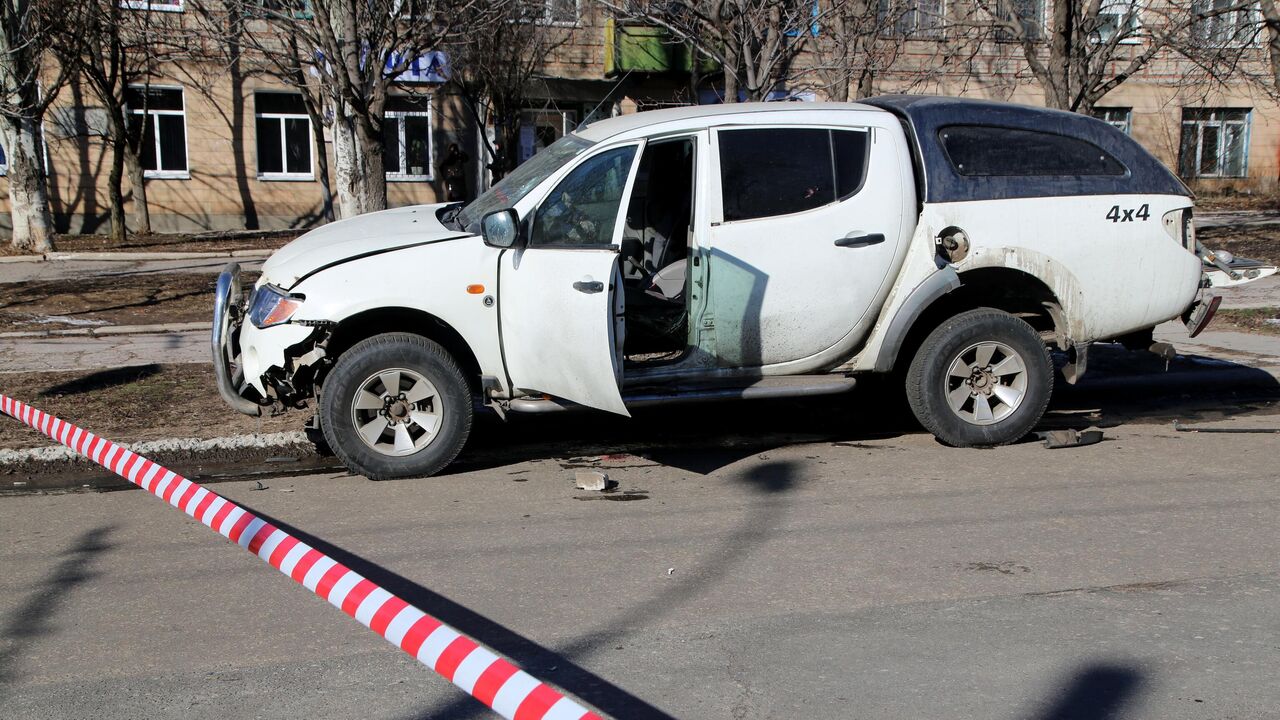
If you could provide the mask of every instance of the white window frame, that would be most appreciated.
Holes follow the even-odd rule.
[[[314,129],[309,115],[305,113],[263,113],[257,112],[256,104],[258,95],[268,94],[297,95],[297,93],[255,90],[255,137],[257,132],[257,119],[277,120],[280,130],[280,141],[282,165],[286,170],[281,172],[265,172],[260,169],[260,158],[255,158],[256,163],[257,179],[261,181],[315,181],[315,151],[313,139]],[[285,121],[290,119],[304,119],[307,123],[307,143],[309,163],[309,169],[307,173],[287,172],[287,142],[285,127]]]
[[[521,22],[529,22],[541,25],[565,27],[577,27],[581,21],[581,0],[573,0],[574,10],[574,20],[556,20],[552,18],[551,3],[555,0],[537,0],[537,4],[541,7],[541,15],[530,14],[521,18]]]
[[[1094,108],[1095,118],[1103,121],[1121,131],[1127,135],[1131,135],[1132,121],[1132,107],[1116,107],[1104,106]],[[1124,111],[1124,117],[1123,124],[1113,119],[1103,117],[1104,113]]]
[[[1193,179],[1204,178],[1248,178],[1252,110],[1240,108],[1186,108],[1207,113],[1211,116],[1207,119],[1182,120],[1181,125],[1182,133],[1186,133],[1188,126],[1194,126],[1196,131],[1195,157],[1192,166],[1193,172],[1188,176]],[[1217,159],[1218,173],[1200,173],[1203,150],[1203,129],[1209,126],[1217,126],[1219,133],[1219,155]],[[1225,174],[1221,171],[1228,165],[1226,156],[1228,144],[1226,130],[1228,126],[1242,127],[1242,144],[1241,172],[1238,176]],[[1218,116],[1222,113],[1244,111],[1244,120],[1228,120]],[[1179,157],[1179,166],[1184,159]],[[1181,151],[1182,144],[1180,140],[1179,146]]]
[[[148,107],[145,111],[140,108],[129,108],[129,114],[141,116],[145,124],[145,115],[157,116],[161,115],[178,116],[182,117],[183,123],[184,154],[186,161],[186,169],[182,170],[144,169],[144,178],[151,179],[190,179],[191,158],[189,148],[189,130],[186,124],[186,113],[185,90],[181,85],[133,85],[128,88],[145,93],[149,90],[174,90],[178,91],[182,99],[183,110],[159,110]],[[155,131],[155,155],[158,165],[162,164],[159,123],[157,118],[153,120]]]
[[[400,172],[385,172],[387,182],[427,182],[434,181],[434,170],[436,154],[436,148],[432,133],[434,129],[432,103],[428,97],[425,110],[390,110],[384,111],[384,118],[398,118]],[[428,128],[427,137],[429,163],[424,174],[413,174],[409,173],[405,117],[427,117]]]
[[[1101,0],[1099,12],[1099,20],[1105,14],[1117,15],[1117,21],[1123,21],[1125,17],[1130,17],[1131,26],[1128,30],[1129,35],[1119,40],[1117,44],[1124,45],[1131,45],[1143,43],[1143,39],[1140,34],[1143,28],[1142,17],[1143,4],[1141,0]],[[1104,43],[1110,41],[1110,37],[1104,37],[1100,35],[1098,40]],[[1117,22],[1116,27],[1120,29],[1120,22]]]
[[[152,0],[121,0],[120,6],[127,9],[163,12],[175,12],[180,13],[185,11],[185,0],[177,0],[176,4],[157,3]]]
[[[3,144],[0,144],[0,155],[3,155],[3,159],[0,162],[0,177],[4,177],[7,176],[8,170],[8,153],[3,146]]]
[[[1021,37],[1004,35],[1000,32],[996,33],[996,42],[1021,42],[1025,39],[1034,42],[1044,41],[1048,36],[1047,22],[1049,7],[1049,0],[1030,0],[1038,4],[1038,17],[1035,18],[1037,31],[1033,37],[1025,34]],[[995,0],[997,9],[1002,10],[1007,9],[1011,14],[1014,10],[1017,0]]]
[[[1254,33],[1252,37],[1244,42],[1223,41],[1216,37],[1211,37],[1209,33],[1202,33],[1200,29],[1203,23],[1220,22],[1226,17],[1231,16],[1235,18],[1234,32],[1229,34],[1233,37],[1237,36],[1244,28],[1261,25],[1261,12],[1258,3],[1252,3],[1247,10],[1238,10],[1197,21],[1192,23],[1191,28],[1192,36],[1195,41],[1207,43],[1209,47],[1219,48],[1238,47],[1260,47],[1264,33],[1260,31]],[[1208,4],[1208,10],[1213,11],[1213,0],[1194,0],[1192,6],[1193,11]]]
[[[886,0],[887,10],[896,14],[901,11],[894,22],[881,27],[880,32],[881,36],[908,39],[939,39],[943,37],[945,21],[948,10],[949,0]],[[921,11],[921,5],[927,3],[937,5],[937,27],[923,27],[920,21],[922,17],[927,18],[931,15]],[[909,14],[914,20],[911,30],[904,32],[899,22]],[[877,23],[886,22],[886,16],[878,2],[877,9]],[[901,6],[910,5],[909,9]]]

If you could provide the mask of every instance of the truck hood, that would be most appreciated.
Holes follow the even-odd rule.
[[[262,277],[267,281],[289,290],[304,278],[321,270],[354,259],[434,242],[469,237],[468,233],[453,230],[440,223],[436,213],[444,204],[404,207],[362,215],[328,224],[304,234],[277,251],[264,263]]]

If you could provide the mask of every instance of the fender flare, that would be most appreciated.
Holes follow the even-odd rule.
[[[930,275],[912,290],[900,307],[888,325],[874,364],[874,372],[891,372],[907,335],[925,310],[941,297],[959,288],[961,284],[958,274],[952,266],[947,265]]]

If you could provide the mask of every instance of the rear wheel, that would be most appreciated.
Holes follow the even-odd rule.
[[[906,385],[909,404],[920,423],[943,442],[957,447],[994,446],[1015,442],[1027,434],[1043,416],[1053,389],[1053,366],[1048,350],[1037,333],[1027,322],[998,310],[983,308],[955,315],[933,331],[920,346],[908,370]]]
[[[473,416],[472,398],[463,375],[453,358],[439,345],[415,334],[391,333],[364,340],[343,353],[325,381],[320,400],[321,426],[329,446],[350,470],[375,480],[433,475],[452,462],[467,440]]]

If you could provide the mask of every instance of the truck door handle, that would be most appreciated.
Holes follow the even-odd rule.
[[[590,294],[602,292],[604,289],[604,283],[601,281],[578,281],[573,283],[573,288],[577,291]]]
[[[838,247],[863,247],[881,243],[885,241],[885,235],[882,233],[863,234],[858,231],[855,231],[842,238],[836,240],[834,244]]]

